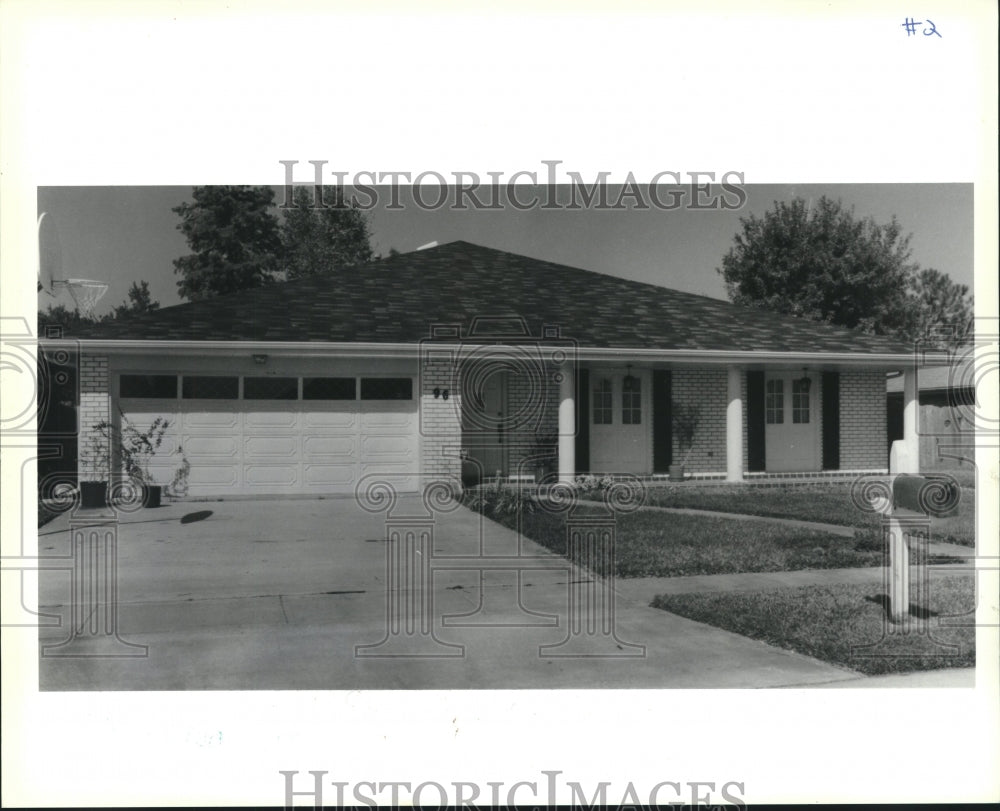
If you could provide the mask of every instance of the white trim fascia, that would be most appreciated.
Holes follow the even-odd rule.
[[[475,342],[449,342],[430,339],[421,343],[217,341],[124,340],[63,338],[39,340],[41,348],[78,348],[84,351],[118,355],[150,354],[235,356],[249,354],[267,354],[276,356],[337,357],[388,357],[399,358],[417,357],[428,351],[439,358],[442,352],[462,352],[483,344]],[[888,353],[792,351],[794,352],[626,348],[577,348],[574,353],[579,361],[633,361],[711,364],[839,364],[855,366],[908,366],[918,361],[918,352]],[[485,344],[501,350],[506,346],[521,351],[526,347],[537,347],[540,352],[574,352],[571,341],[550,345],[527,341],[509,344]],[[927,352],[919,354],[919,365],[947,361],[947,352]]]

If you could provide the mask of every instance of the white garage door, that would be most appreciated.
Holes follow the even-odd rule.
[[[171,424],[149,469],[158,483],[169,484],[180,461],[180,447],[190,464],[187,493],[191,496],[273,494],[352,494],[361,478],[372,474],[389,481],[401,492],[416,490],[419,467],[418,414],[412,378],[322,378],[124,375],[120,379],[121,409],[129,421],[144,432],[158,415],[167,418]],[[179,396],[173,398],[157,396],[169,393],[171,378]]]

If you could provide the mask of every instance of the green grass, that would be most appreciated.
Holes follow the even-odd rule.
[[[615,574],[620,577],[673,576],[882,566],[883,556],[882,545],[863,535],[853,538],[759,522],[715,517],[666,514],[653,511],[641,511],[619,516],[616,523]],[[533,513],[522,512],[520,528],[514,513],[494,514],[493,519],[510,528],[520,530],[523,535],[558,554],[567,555],[565,514],[552,514],[537,508]],[[602,566],[583,560],[575,560],[603,575]],[[577,515],[588,515],[591,511],[585,510]]]
[[[645,505],[706,510],[795,519],[840,525],[866,530],[879,530],[881,517],[877,514],[863,511],[852,502],[850,485],[844,483],[758,487],[754,486],[655,486],[648,489]],[[965,485],[966,477],[961,488],[961,499],[956,516],[931,519],[931,539],[973,547],[975,534],[975,489]]]
[[[885,593],[881,586],[845,585],[737,593],[662,595],[654,599],[654,607],[870,675],[973,666],[975,662],[975,627],[939,627],[939,622],[953,616],[952,622],[970,622],[975,603],[973,576],[950,576],[931,577],[928,606],[911,606],[911,613],[927,617],[923,622],[926,633],[894,634],[879,642],[886,632]],[[946,650],[939,642],[959,646],[957,651]],[[879,646],[860,649],[877,642]]]

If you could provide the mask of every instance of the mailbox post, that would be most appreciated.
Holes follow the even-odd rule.
[[[890,620],[905,632],[909,629],[911,592],[910,573],[910,557],[911,545],[914,540],[928,540],[930,531],[930,514],[941,516],[951,513],[959,500],[954,482],[948,482],[943,479],[901,474],[894,477],[892,487],[892,511],[883,519],[889,554],[888,586]],[[927,565],[919,565],[918,599],[927,595]]]

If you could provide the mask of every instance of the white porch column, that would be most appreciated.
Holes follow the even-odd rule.
[[[918,422],[919,400],[916,368],[911,366],[903,370],[903,438],[893,442],[890,451],[890,475],[919,473],[919,451]]]
[[[727,481],[738,482],[743,480],[743,437],[742,426],[743,404],[741,391],[742,375],[742,368],[731,364],[728,368],[728,392],[726,418]]]
[[[560,370],[562,377],[560,383],[558,421],[558,477],[560,482],[572,482],[575,477],[576,408],[575,398],[576,378],[575,370],[570,363],[566,363]]]
[[[918,419],[919,402],[917,372],[915,366],[908,366],[903,373],[903,438],[901,442],[902,447],[895,453],[897,470],[890,471],[894,473],[915,474],[919,473],[919,452]]]

